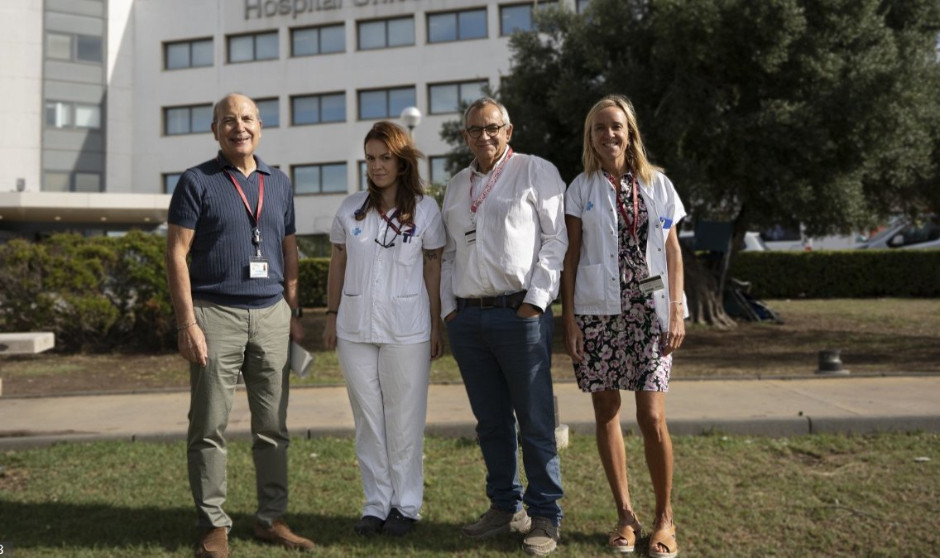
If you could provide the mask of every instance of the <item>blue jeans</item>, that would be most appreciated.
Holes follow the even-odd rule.
[[[550,367],[553,321],[550,308],[542,316],[522,319],[510,308],[481,308],[464,307],[447,325],[451,348],[459,367],[477,425],[476,430],[487,471],[486,491],[493,507],[507,511],[518,511],[524,502],[531,516],[548,518],[557,526],[563,513],[557,502],[562,496],[560,464],[555,437],[554,400]],[[516,420],[518,420],[524,466],[529,485],[524,494],[519,478]]]

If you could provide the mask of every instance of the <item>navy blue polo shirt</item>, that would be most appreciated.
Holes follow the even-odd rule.
[[[288,178],[283,172],[269,167],[255,155],[257,169],[247,178],[224,158],[220,151],[217,157],[189,169],[180,177],[169,206],[168,223],[196,231],[190,251],[189,273],[193,298],[238,308],[262,308],[276,303],[283,297],[284,265],[282,242],[285,236],[296,232],[292,189]],[[252,241],[253,216],[257,210],[259,194],[259,179],[264,176],[264,197],[260,221],[262,257],[268,261],[268,278],[249,278],[249,263],[255,255],[255,246]],[[244,192],[251,210],[250,214],[230,177],[235,177]]]

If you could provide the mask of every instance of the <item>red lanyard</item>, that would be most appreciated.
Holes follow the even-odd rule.
[[[387,225],[390,228],[398,235],[402,234],[402,231],[400,227],[395,225],[392,220],[397,218],[398,212],[397,208],[390,216],[379,210],[380,215]],[[407,228],[406,226],[404,233],[406,236],[410,235],[414,235],[416,228],[415,224],[411,223]],[[401,224],[400,219],[398,224]]]
[[[246,196],[242,188],[233,175],[224,168],[224,163],[220,156],[219,163],[223,170],[230,179],[242,200],[253,225],[252,238],[252,242],[256,248],[256,255],[260,257],[261,253],[261,244],[260,219],[263,205],[264,193],[264,177],[263,173],[259,172],[259,192],[258,205],[255,213],[253,214]]]
[[[490,179],[479,196],[474,200],[472,196],[472,172],[471,175],[469,195],[471,199],[470,209],[472,214],[474,214],[493,188],[497,180],[501,174],[505,164],[510,160],[513,155],[512,147],[507,147],[507,154],[503,160],[492,173]]]
[[[397,235],[402,233],[399,227],[395,225],[392,221],[397,215],[398,211],[396,210],[392,212],[391,216],[386,215],[386,213],[379,210],[379,213],[381,217],[385,222],[389,228],[392,228]]]
[[[637,244],[639,243],[637,236],[638,208],[637,187],[636,177],[631,174],[632,182],[632,188],[633,220],[629,220],[627,210],[620,195],[620,187],[623,184],[617,184],[614,177],[605,171],[604,173],[610,183],[614,188],[619,211],[624,219],[624,224],[629,223],[630,227],[630,232]]]
[[[264,196],[264,175],[259,172],[259,197],[257,209],[255,214],[253,214],[246,196],[243,190],[233,175],[226,171],[225,171],[234,185],[244,204],[253,223],[256,227],[259,226]]]

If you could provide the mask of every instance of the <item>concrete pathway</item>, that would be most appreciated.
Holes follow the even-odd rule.
[[[673,434],[696,434],[711,432],[775,436],[788,436],[823,432],[940,431],[940,376],[846,377],[756,380],[673,380],[667,399],[667,417]],[[176,391],[126,394],[47,397],[0,397],[0,450],[47,445],[58,441],[185,439],[189,393]],[[302,438],[325,435],[350,435],[354,428],[345,387],[293,388],[287,420],[293,437]],[[473,436],[475,423],[462,384],[430,386],[427,430],[428,434]],[[573,382],[556,384],[560,422],[576,432],[594,433],[593,411],[589,395],[581,393]],[[250,417],[244,392],[239,389],[231,415],[228,431],[229,438],[244,438],[249,435]],[[634,399],[624,391],[623,428],[636,431]]]

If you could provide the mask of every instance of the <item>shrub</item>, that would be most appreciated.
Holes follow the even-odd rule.
[[[301,305],[305,307],[325,306],[327,302],[327,281],[330,258],[306,258],[299,261],[299,296]]]
[[[842,251],[790,252],[743,252],[738,255],[731,271],[732,277],[751,282],[753,295],[760,298],[855,298],[878,297],[940,297],[940,250],[847,250]]]
[[[56,337],[56,351],[164,350],[174,345],[175,334],[163,259],[165,241],[163,237],[135,231],[118,238],[100,237],[86,238],[73,234],[57,234],[38,244],[15,239],[0,247],[0,329],[7,331],[52,331]]]

